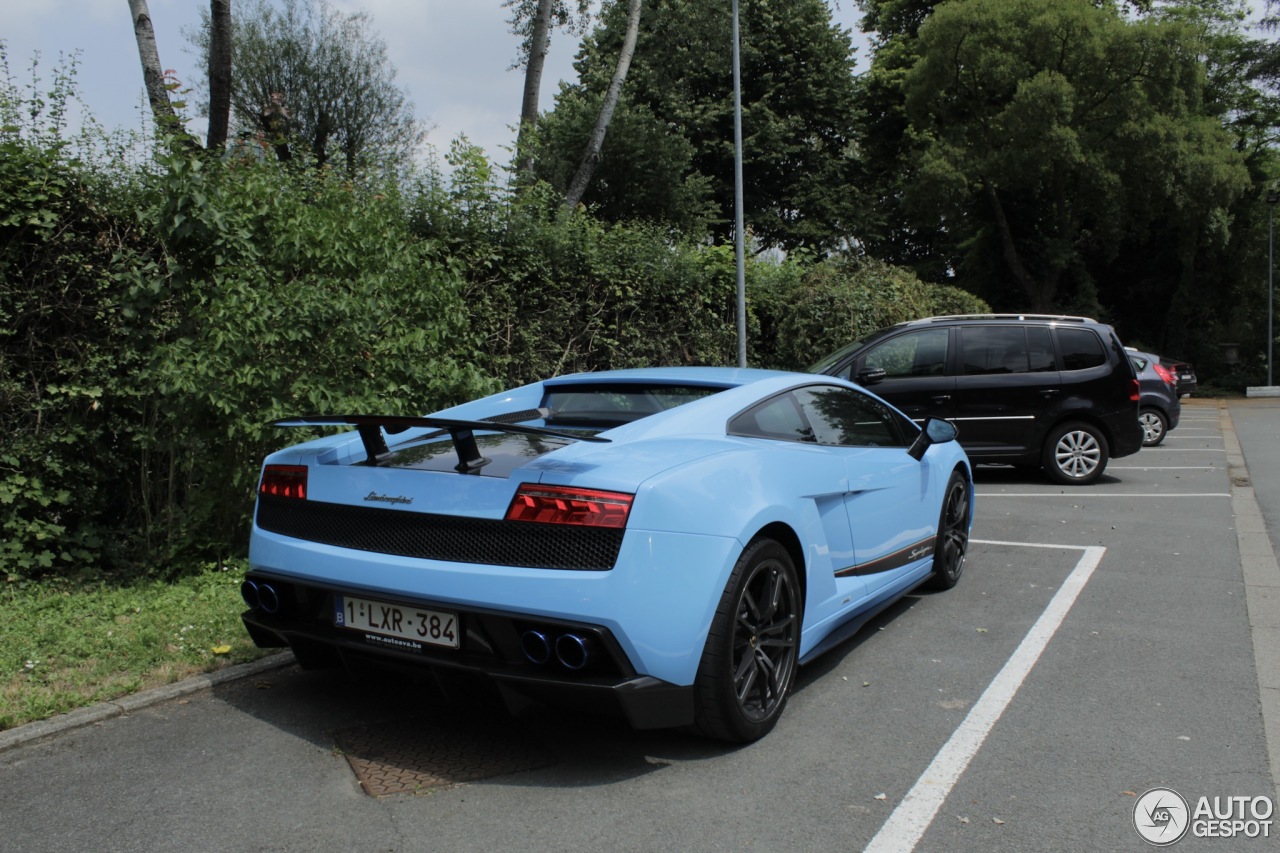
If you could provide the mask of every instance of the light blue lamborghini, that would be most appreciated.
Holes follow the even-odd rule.
[[[279,426],[346,425],[348,431],[281,450],[264,461],[252,534],[243,621],[259,647],[291,647],[302,666],[384,663],[485,672],[509,696],[617,707],[636,728],[687,726],[725,741],[751,741],[769,732],[782,712],[797,668],[851,635],[873,615],[920,585],[951,588],[963,570],[972,516],[971,468],[949,422],[929,419],[922,428],[863,388],[827,376],[729,368],[655,368],[572,375],[539,382],[423,417],[353,415],[296,418]]]

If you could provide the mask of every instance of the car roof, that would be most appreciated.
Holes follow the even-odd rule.
[[[918,325],[948,322],[958,322],[971,321],[975,322],[1004,321],[1022,321],[1055,322],[1102,325],[1095,319],[1081,316],[1052,314],[1018,313],[989,313],[982,314],[941,315],[906,322],[898,325]]]

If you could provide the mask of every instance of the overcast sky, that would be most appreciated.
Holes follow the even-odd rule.
[[[389,58],[397,71],[397,82],[407,90],[417,116],[429,125],[428,142],[442,153],[459,133],[485,148],[491,158],[505,163],[520,108],[522,72],[509,69],[516,55],[517,41],[509,30],[501,0],[331,0],[331,4],[342,11],[366,11],[372,15],[375,30],[386,40]],[[20,84],[29,80],[28,65],[38,50],[46,82],[60,55],[80,51],[78,89],[91,114],[107,128],[144,128],[146,119],[141,71],[127,0],[0,0],[0,38],[7,42],[10,71]],[[195,81],[203,75],[182,30],[197,27],[204,0],[148,0],[162,65],[176,71],[181,81]],[[572,61],[577,45],[572,36],[558,31],[553,37],[542,87],[540,108],[549,110],[560,78],[572,79]],[[854,32],[861,43],[855,0],[831,2],[836,23]],[[866,67],[865,47],[859,49],[858,71]],[[203,122],[192,122],[191,129],[203,133]]]

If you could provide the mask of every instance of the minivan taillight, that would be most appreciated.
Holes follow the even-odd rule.
[[[307,499],[307,467],[292,465],[267,465],[264,470],[259,489],[260,494],[286,498]]]
[[[630,494],[598,490],[567,487],[523,484],[512,501],[506,514],[506,520],[536,522],[610,528],[625,528],[634,495]]]
[[[1131,381],[1131,387],[1130,400],[1134,402],[1140,402],[1141,395],[1140,390],[1140,383],[1136,378]]]

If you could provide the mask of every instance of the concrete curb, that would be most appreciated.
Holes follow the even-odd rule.
[[[1232,498],[1253,645],[1255,668],[1258,680],[1260,707],[1272,778],[1276,786],[1274,802],[1280,802],[1280,668],[1273,652],[1280,644],[1280,568],[1261,512],[1227,404],[1219,403],[1219,417],[1225,445]]]
[[[294,656],[289,651],[270,655],[253,662],[231,666],[211,673],[199,675],[171,684],[129,695],[0,732],[0,752],[44,738],[125,715],[156,704],[174,699],[230,682],[284,667],[294,663]]]

